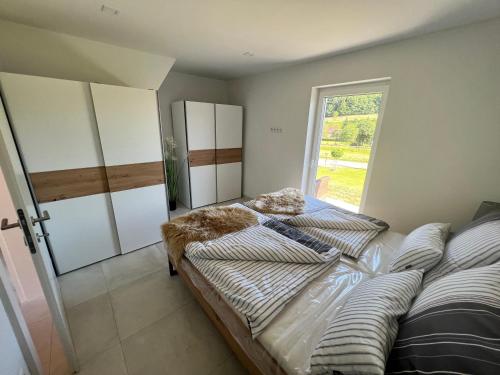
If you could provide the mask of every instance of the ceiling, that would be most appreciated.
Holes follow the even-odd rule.
[[[269,70],[289,64],[315,59],[386,42],[475,22],[500,16],[500,0],[208,0],[0,0],[0,18],[86,38],[176,58],[174,70],[226,79],[233,78]],[[103,5],[119,10],[118,15],[100,11]],[[254,56],[244,56],[244,52],[249,52]]]

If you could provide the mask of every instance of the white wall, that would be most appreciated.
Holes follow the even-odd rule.
[[[0,374],[5,375],[20,375],[20,369],[24,369],[25,373],[28,373],[22,354],[13,330],[1,300],[0,301],[0,370]]]
[[[500,200],[500,19],[416,38],[231,81],[229,87],[230,103],[245,106],[244,163],[244,194],[250,196],[288,186],[300,187],[301,181],[311,88],[316,86],[384,77],[392,77],[388,99],[370,185],[366,201],[365,213],[387,220],[396,231],[408,231],[420,224],[431,221],[450,221],[456,227],[469,220],[482,200]],[[269,127],[283,127],[283,133],[271,133]]]
[[[172,134],[172,126],[171,103],[180,100],[187,100],[225,104],[228,102],[227,87],[227,82],[222,80],[214,79],[171,71],[162,84],[159,90],[159,98],[162,121],[164,132],[164,136],[166,137]]]
[[[157,55],[68,35],[6,21],[0,19],[0,67],[3,71],[22,74],[35,75],[89,82],[95,82],[151,89],[158,89],[174,63],[175,59],[170,57]]]

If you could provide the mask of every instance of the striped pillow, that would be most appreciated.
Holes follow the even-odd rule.
[[[422,291],[406,316],[400,320],[399,333],[388,361],[386,370],[387,374],[500,374],[500,262],[492,265],[454,273],[438,280]]]
[[[422,269],[426,272],[438,263],[442,256],[445,245],[445,241],[450,229],[451,224],[435,223],[430,223],[422,226],[414,230],[407,236],[391,262],[390,267],[390,272],[398,272],[410,269]]]
[[[314,351],[311,358],[311,374],[340,373],[345,375],[354,374],[384,374],[385,364],[398,330],[398,318],[406,313],[419,289],[422,277],[422,270],[412,270],[405,272],[388,274],[363,282],[353,293],[337,316],[331,322]]]
[[[459,271],[489,265],[494,263],[500,261],[500,220],[487,222],[472,228],[452,238],[447,244],[441,261],[432,269],[427,273],[424,279],[424,287],[438,279],[448,274]]]

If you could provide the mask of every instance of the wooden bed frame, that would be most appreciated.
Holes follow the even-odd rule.
[[[237,314],[214,287],[193,265],[187,258],[183,257],[176,270],[169,261],[169,269],[171,277],[178,274],[189,288],[209,318],[221,334],[244,367],[253,375],[286,375],[286,373],[277,362],[262,345],[259,341],[252,339],[250,331]]]

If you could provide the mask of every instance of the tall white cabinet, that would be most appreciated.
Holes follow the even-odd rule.
[[[242,107],[238,106],[186,101],[172,103],[173,133],[176,141],[180,172],[179,181],[179,199],[186,207],[195,208],[229,200],[241,197],[242,167]]]
[[[54,262],[59,273],[64,273],[110,257],[152,244],[161,240],[160,225],[168,219],[168,212],[157,100],[155,91],[6,73],[0,73],[0,83],[12,129],[32,185],[34,195],[41,209],[49,211],[50,217],[45,223]]]

